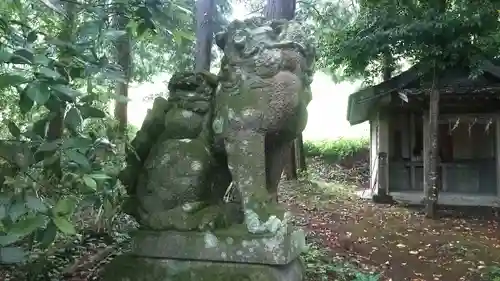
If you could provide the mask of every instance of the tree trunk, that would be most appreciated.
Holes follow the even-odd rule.
[[[295,141],[290,147],[290,148],[284,155],[285,160],[284,163],[285,163],[283,171],[285,180],[294,180],[298,178],[295,154],[296,149],[295,148]]]
[[[436,218],[436,213],[438,196],[439,192],[438,183],[439,155],[438,140],[439,132],[438,133],[439,125],[438,121],[439,113],[439,106],[440,94],[435,85],[439,83],[436,80],[436,73],[439,69],[435,60],[434,64],[433,85],[430,93],[429,104],[428,140],[428,151],[424,152],[428,154],[427,162],[428,169],[426,175],[424,188],[425,198],[425,213],[427,218]],[[429,2],[440,14],[444,14],[446,12],[447,2],[446,0]],[[439,37],[435,37],[435,44],[444,52],[447,44]]]
[[[296,4],[296,0],[267,0],[265,10],[264,8],[265,17],[269,19],[284,19],[291,20],[295,17]]]
[[[302,134],[300,134],[300,136],[296,139],[295,144],[296,145],[295,150],[295,155],[297,163],[297,167],[300,175],[304,177],[307,173],[307,166],[305,152]]]
[[[128,30],[126,34],[117,39],[115,46],[117,55],[116,60],[123,72],[124,80],[123,82],[118,82],[115,89],[115,94],[118,96],[122,96],[126,99],[128,96],[128,90],[131,77],[131,66],[132,62],[131,51],[131,36]],[[127,102],[124,102],[117,99],[115,102],[114,116],[118,121],[118,130],[121,137],[126,138],[127,136],[128,115],[127,110]],[[129,20],[123,15],[126,8],[124,4],[118,4],[118,15],[116,19],[116,28],[119,30],[125,30]]]
[[[47,139],[51,141],[59,139],[62,137],[64,129],[64,119],[66,108],[66,102],[61,101],[57,101],[58,110],[49,122],[47,133]],[[74,3],[67,2],[63,4],[66,11],[66,16],[63,21],[62,24],[63,27],[58,35],[58,39],[64,42],[72,42],[74,35],[75,21],[76,7]],[[59,53],[59,61],[67,66],[71,65],[72,61],[72,54],[68,53],[65,49],[61,49]],[[60,74],[64,77],[66,74],[63,69]]]
[[[425,213],[428,218],[435,218],[436,212],[438,193],[437,181],[438,173],[438,127],[439,105],[439,97],[440,95],[438,90],[433,88],[430,94],[429,114],[428,131],[428,136],[429,150],[424,153],[428,153],[427,164],[428,167],[424,189],[425,193]]]
[[[215,4],[215,0],[197,0],[196,5],[196,20],[197,24],[196,29],[196,40],[195,63],[195,72],[206,71],[210,71],[211,57],[211,52],[213,41],[213,34],[214,26],[213,28],[214,21],[213,23],[214,14],[216,9]]]
[[[295,17],[296,4],[296,0],[267,0],[265,10],[265,15],[267,19],[284,19],[291,20]],[[289,151],[285,153],[284,158],[285,156],[284,163],[285,163],[283,171],[285,179],[290,180],[296,180],[298,177],[297,170],[297,166],[296,151],[295,147],[300,147],[301,143],[297,144],[297,140],[295,140]]]

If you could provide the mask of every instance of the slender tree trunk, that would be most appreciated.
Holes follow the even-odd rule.
[[[76,8],[75,3],[65,2],[64,5],[66,11],[66,15],[63,20],[62,25],[63,26],[59,35],[58,36],[60,41],[67,42],[72,42],[74,37],[75,22]],[[53,140],[59,139],[62,137],[64,129],[64,119],[66,108],[66,103],[62,101],[57,101],[58,105],[58,109],[53,118],[49,122],[47,134],[47,140]],[[62,48],[59,53],[59,61],[65,66],[71,65],[72,59],[72,55]],[[66,76],[65,70],[61,71],[61,75]]]
[[[307,165],[303,140],[302,134],[300,134],[300,135],[295,142],[296,147],[295,148],[295,155],[297,163],[297,165],[300,175],[303,176],[307,174]]]
[[[215,0],[197,0],[196,5],[196,20],[197,24],[196,29],[196,40],[195,63],[195,72],[206,71],[210,71],[211,57],[211,52],[213,41],[214,20],[214,16],[216,8],[215,4]]]
[[[131,36],[127,29],[126,34],[117,39],[115,46],[116,50],[116,60],[123,72],[124,81],[118,82],[115,89],[116,95],[125,97],[124,101],[128,96],[129,83],[131,78],[132,59],[131,54]],[[127,138],[128,113],[127,111],[128,107],[127,102],[116,100],[115,104],[114,113],[115,117],[118,121],[118,130],[122,138]],[[119,13],[116,19],[116,28],[119,30],[125,30],[129,20],[123,15],[126,8],[124,4],[119,4],[118,9]]]
[[[430,94],[429,115],[429,122],[428,124],[429,132],[428,136],[429,150],[425,152],[428,153],[428,168],[426,178],[426,184],[424,188],[425,192],[425,212],[427,217],[431,218],[435,218],[436,214],[437,201],[438,197],[438,188],[437,184],[438,172],[438,127],[439,105],[439,101],[440,95],[438,89],[432,89]]]
[[[439,126],[438,122],[439,114],[439,106],[440,94],[439,90],[436,86],[438,83],[436,75],[436,71],[439,71],[438,65],[434,63],[433,85],[430,93],[429,110],[428,136],[429,150],[424,153],[428,153],[428,168],[424,187],[425,199],[425,213],[427,218],[436,218],[437,203],[439,192],[438,186],[439,164],[439,149],[438,145],[439,141],[439,131],[438,133]],[[447,5],[447,1],[445,0],[429,2],[441,15],[445,13]],[[439,38],[435,38],[435,43],[444,51],[446,44]]]
[[[267,0],[266,5],[264,11],[266,18],[271,19],[284,19],[291,20],[294,18],[296,10],[296,0]]]

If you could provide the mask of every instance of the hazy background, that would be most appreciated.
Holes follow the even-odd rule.
[[[353,83],[345,82],[337,84],[333,82],[327,74],[317,71],[315,75],[311,86],[312,90],[313,98],[308,107],[308,112],[309,116],[307,126],[303,134],[305,140],[313,140],[336,139],[340,137],[353,138],[368,136],[368,126],[367,122],[354,126],[350,126],[346,119],[347,102],[348,96],[359,88],[361,81]],[[158,94],[166,91],[166,83],[170,75],[166,74],[154,78],[152,82],[142,84],[134,86],[129,90],[129,96],[131,100],[128,107],[128,112],[129,122],[134,125],[139,127],[142,123],[147,111],[152,105],[152,101],[145,100],[145,97]],[[233,18],[237,19],[241,19],[247,16],[249,12],[241,5],[233,5]]]

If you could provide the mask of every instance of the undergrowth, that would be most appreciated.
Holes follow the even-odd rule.
[[[304,149],[307,156],[318,156],[337,160],[341,160],[345,158],[367,150],[369,149],[369,139],[365,138],[353,139],[340,138],[335,140],[309,141],[304,141]]]
[[[500,281],[500,267],[496,266],[493,266],[488,269],[487,275],[485,280],[492,281]]]
[[[357,268],[351,264],[338,261],[336,261],[324,250],[315,245],[309,245],[309,249],[302,256],[306,266],[306,281],[329,281],[333,280],[338,281],[380,281],[380,274],[375,274],[362,272]]]

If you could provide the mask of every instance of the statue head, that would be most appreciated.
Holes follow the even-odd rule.
[[[168,83],[169,95],[168,101],[184,101],[188,102],[203,101],[210,101],[212,98],[218,82],[216,76],[207,72],[191,73],[193,72],[178,72],[173,75]]]
[[[310,28],[300,22],[284,20],[268,20],[262,17],[254,17],[242,21],[238,20],[232,21],[225,30],[216,34],[215,39],[217,45],[223,50],[224,54],[223,64],[228,63],[234,65],[240,64],[247,67],[251,68],[257,65],[269,68],[271,73],[281,70],[286,63],[287,57],[283,57],[283,51],[294,52],[301,65],[301,71],[308,75],[312,75],[313,68],[315,57],[315,49]],[[256,64],[249,64],[248,61],[256,61]],[[271,70],[276,67],[275,71]]]

